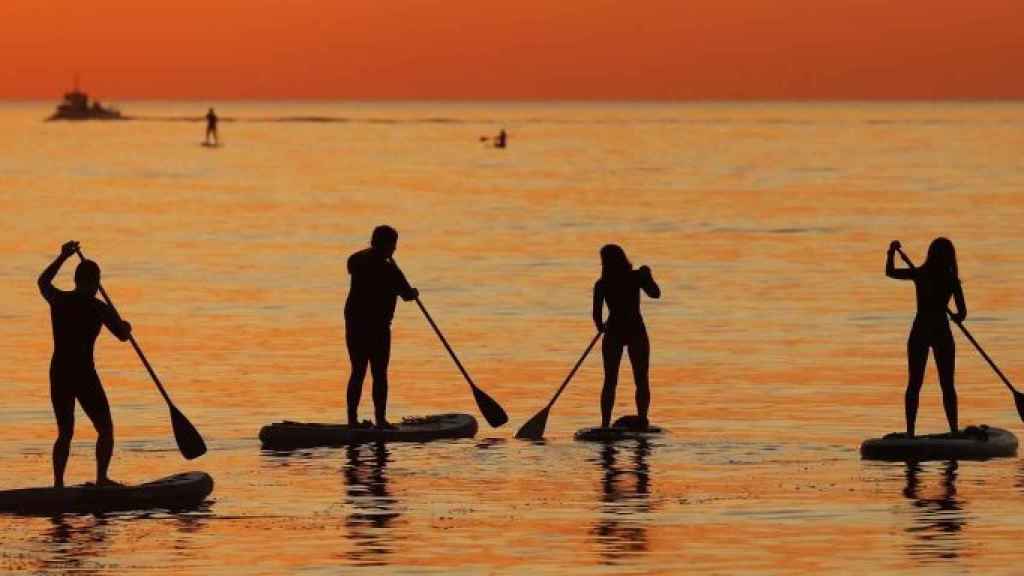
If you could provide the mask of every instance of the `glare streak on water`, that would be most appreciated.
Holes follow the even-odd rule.
[[[898,238],[917,262],[933,237],[946,234],[956,242],[974,332],[1011,378],[1019,378],[1024,316],[1021,204],[1024,107],[1018,103],[732,103],[660,104],[216,103],[225,145],[212,151],[199,146],[206,103],[121,102],[120,108],[145,122],[44,124],[52,103],[0,104],[0,246],[5,256],[0,316],[2,488],[48,484],[53,424],[48,397],[49,317],[34,280],[65,239],[74,238],[103,266],[104,283],[177,403],[205,434],[211,452],[196,462],[182,462],[171,436],[165,407],[129,347],[101,336],[96,358],[113,407],[118,443],[112,476],[135,483],[190,469],[206,469],[217,481],[211,501],[197,511],[0,519],[0,572],[115,574],[478,574],[871,573],[1010,574],[1018,568],[1024,469],[1018,460],[910,465],[861,462],[858,442],[902,427],[905,340],[912,315],[912,288],[883,278],[884,248]],[[470,440],[273,453],[259,450],[258,427],[277,419],[341,421],[347,372],[341,313],[347,286],[344,257],[366,244],[372,225],[387,222],[402,232],[397,258],[479,385],[504,404],[513,421]],[[573,442],[574,430],[597,423],[601,370],[596,349],[551,411],[545,443],[516,442],[514,431],[546,402],[591,338],[590,299],[602,243],[621,242],[636,265],[650,264],[665,296],[643,304],[652,343],[653,417],[671,432],[666,438],[607,446]],[[400,304],[395,320],[389,412],[393,417],[450,411],[475,412],[471,394],[415,306]],[[1019,429],[1009,396],[966,341],[960,341],[957,371],[962,421]],[[91,475],[93,430],[80,412],[68,480],[82,483]],[[933,368],[929,367],[918,428],[936,431],[944,426]],[[615,414],[632,412],[632,378],[624,366]],[[497,152],[479,140],[505,127],[511,147]]]

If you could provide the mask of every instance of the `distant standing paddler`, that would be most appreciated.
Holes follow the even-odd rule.
[[[219,144],[219,137],[217,128],[218,118],[213,108],[210,108],[205,117],[207,124],[205,140],[204,144],[209,145],[215,145]]]
[[[627,347],[636,386],[635,399],[641,428],[645,429],[649,426],[648,414],[650,402],[650,394],[648,376],[650,347],[646,328],[640,312],[640,290],[655,299],[660,298],[660,289],[654,280],[649,267],[643,266],[634,270],[623,249],[619,245],[609,244],[600,249],[602,268],[601,276],[595,283],[593,293],[593,320],[599,332],[604,332],[602,348],[605,375],[601,398],[601,426],[606,429],[610,425],[623,349]],[[609,311],[607,321],[603,321],[603,307],[606,303]]]
[[[96,485],[117,485],[107,477],[114,442],[112,418],[107,398],[95,368],[93,352],[96,339],[103,324],[122,341],[128,341],[132,326],[120,318],[115,310],[95,297],[100,285],[100,269],[94,261],[84,260],[77,266],[74,277],[75,290],[68,292],[55,288],[52,282],[63,263],[78,251],[78,242],[70,241],[62,246],[60,254],[38,277],[38,289],[50,305],[54,347],[49,370],[51,400],[58,427],[58,437],[53,448],[54,487],[64,487],[64,474],[74,430],[75,403],[76,399],[93,424],[98,434],[96,446]]]
[[[416,300],[418,291],[410,286],[404,275],[392,259],[397,246],[398,234],[394,228],[382,224],[373,230],[370,247],[353,254],[348,258],[347,267],[352,281],[344,309],[347,347],[351,365],[351,373],[347,390],[347,421],[350,426],[360,426],[357,411],[361,396],[363,380],[369,365],[373,384],[372,394],[375,411],[376,426],[380,428],[395,428],[386,419],[388,385],[387,374],[391,343],[390,328],[399,295],[406,301]]]
[[[501,129],[498,134],[495,140],[494,144],[495,148],[506,148],[507,142],[507,133],[505,129]]]
[[[896,240],[891,243],[887,252],[885,270],[887,277],[902,280],[913,280],[916,292],[917,310],[907,343],[908,373],[908,383],[905,395],[905,412],[907,435],[911,437],[915,436],[915,425],[921,388],[930,348],[933,352],[942,392],[944,409],[951,433],[958,433],[958,406],[954,383],[955,361],[955,345],[947,313],[950,298],[954,299],[957,311],[951,318],[958,323],[963,322],[967,315],[966,305],[959,277],[955,250],[951,241],[939,236],[930,245],[925,263],[916,268],[895,268],[894,257],[901,244]]]

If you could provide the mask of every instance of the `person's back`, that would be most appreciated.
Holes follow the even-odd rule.
[[[955,292],[955,287],[947,274],[940,271],[936,271],[922,266],[912,271],[915,288],[917,308],[916,319],[931,324],[948,324],[947,313],[948,305]]]
[[[55,288],[48,294],[44,294],[50,305],[54,347],[53,357],[55,362],[69,362],[78,365],[92,367],[94,346],[103,324],[114,325],[114,314],[105,303],[91,296],[75,291],[63,291]]]
[[[609,312],[606,323],[609,331],[624,332],[634,331],[644,327],[644,323],[640,310],[640,295],[642,290],[650,296],[656,298],[660,291],[654,282],[649,268],[645,266],[635,270],[630,270],[619,275],[599,278],[595,284],[595,291],[601,294],[608,308]]]
[[[392,321],[397,303],[397,296],[406,294],[411,290],[404,276],[394,263],[385,257],[378,251],[371,247],[352,254],[348,259],[347,268],[351,278],[351,285],[345,306],[345,314],[346,322],[363,328],[388,327]]]

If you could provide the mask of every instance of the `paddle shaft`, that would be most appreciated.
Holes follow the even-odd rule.
[[[420,309],[458,368],[472,389],[476,389],[476,385],[458,358],[456,354],[431,316],[418,297],[415,300]]]
[[[156,385],[159,391],[167,403],[173,406],[173,404],[154,370],[148,361],[141,348],[132,334],[129,334],[128,339],[137,354]],[[116,312],[116,308],[102,285],[99,285],[99,290],[106,303]],[[84,261],[85,259],[79,248],[76,252],[80,259]]]
[[[556,393],[547,405],[545,410],[549,410],[554,404],[587,357],[602,335],[602,332],[597,332],[582,355],[576,363],[559,388]]]
[[[957,321],[953,312],[947,309],[947,313],[953,320],[967,338],[1009,389],[1016,394],[1016,390],[1008,379],[981,346],[962,322]],[[915,266],[901,248],[896,248],[903,261],[912,269],[915,269]]]

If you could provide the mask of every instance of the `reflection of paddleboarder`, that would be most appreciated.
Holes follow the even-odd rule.
[[[218,118],[213,108],[210,108],[205,117],[207,124],[205,142],[205,144],[210,145],[219,144],[219,137],[217,129]]]

